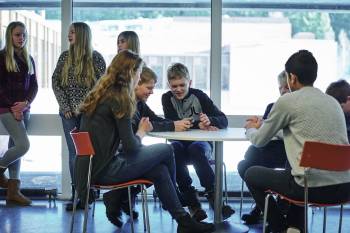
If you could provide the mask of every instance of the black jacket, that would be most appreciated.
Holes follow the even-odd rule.
[[[212,100],[203,92],[201,90],[190,88],[188,93],[183,100],[176,100],[170,90],[162,96],[162,102],[165,118],[175,121],[191,117],[194,121],[193,128],[198,128],[199,120],[199,113],[205,113],[208,117],[211,123],[211,125],[220,128],[220,129],[227,128],[228,124],[227,118],[224,113],[219,110],[214,104]]]

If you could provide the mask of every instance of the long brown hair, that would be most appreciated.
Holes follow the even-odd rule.
[[[98,81],[93,89],[89,93],[80,107],[80,111],[89,115],[91,115],[95,110],[98,104],[104,100],[109,99],[117,103],[116,108],[114,108],[114,114],[117,118],[130,117],[134,114],[136,106],[134,90],[135,82],[138,82],[136,75],[137,71],[141,69],[143,65],[142,59],[135,53],[128,50],[124,50],[116,55],[107,69],[107,73]]]

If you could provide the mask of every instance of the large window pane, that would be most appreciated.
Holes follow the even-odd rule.
[[[132,30],[136,32],[140,38],[141,55],[148,65],[157,73],[159,80],[153,95],[149,98],[148,103],[156,113],[163,114],[161,103],[161,95],[168,90],[166,72],[169,65],[175,62],[182,62],[189,68],[190,75],[193,80],[194,87],[202,89],[208,93],[209,89],[210,59],[209,60],[210,42],[210,9],[197,8],[182,9],[179,0],[179,8],[166,8],[150,9],[146,7],[142,8],[115,8],[111,7],[107,8],[84,8],[76,7],[73,12],[74,20],[87,22],[91,27],[93,32],[94,48],[103,54],[108,65],[117,52],[117,37],[120,32],[127,30]]]
[[[266,105],[270,102],[274,102],[279,96],[277,85],[277,76],[284,68],[284,63],[291,54],[301,49],[309,49],[315,56],[319,65],[318,79],[314,85],[324,91],[330,82],[340,78],[348,78],[350,61],[348,56],[349,52],[347,17],[349,17],[348,13],[304,12],[287,10],[274,12],[256,10],[252,11],[236,11],[225,9],[223,19],[223,44],[225,52],[229,58],[223,60],[223,67],[228,70],[223,78],[224,84],[222,94],[222,99],[230,101],[223,101],[222,105],[225,112],[229,114],[238,115],[262,114]]]
[[[222,63],[222,109],[226,114],[235,115],[262,115],[267,105],[276,101],[279,96],[277,80],[277,75],[284,70],[284,65],[288,57],[293,53],[301,49],[306,49],[311,51],[317,59],[319,67],[318,77],[315,83],[316,87],[324,91],[330,83],[341,78],[349,79],[350,62],[349,55],[349,42],[350,28],[348,24],[350,15],[347,11],[339,13],[332,11],[301,10],[302,7],[314,9],[325,6],[319,3],[325,2],[337,4],[333,1],[299,1],[287,1],[294,3],[304,3],[300,5],[279,5],[280,9],[270,10],[264,10],[264,4],[268,1],[249,1],[254,3],[252,10],[227,8],[223,8]],[[238,161],[242,159],[249,143],[224,143],[225,162],[230,164],[229,169],[236,171]],[[224,1],[224,3],[235,3],[243,1]],[[297,11],[292,7],[299,7]],[[345,4],[350,1],[341,1]],[[275,3],[273,0],[268,2]]]

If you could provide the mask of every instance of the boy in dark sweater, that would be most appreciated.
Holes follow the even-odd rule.
[[[170,91],[162,95],[162,102],[165,118],[175,121],[189,118],[192,122],[191,128],[206,130],[214,130],[226,128],[228,124],[225,114],[218,109],[210,98],[203,92],[197,89],[190,88],[191,82],[188,70],[186,66],[180,63],[176,63],[168,68],[167,75]],[[212,153],[212,143],[203,141],[172,141],[175,156],[176,166],[176,178],[179,189],[188,206],[192,217],[199,221],[208,218],[198,199],[197,192],[192,185],[192,180],[188,170],[187,165],[192,164],[200,180],[201,186],[205,188],[206,196],[211,207],[214,208],[214,173],[208,161]],[[225,219],[231,216],[235,212],[230,206],[223,205],[223,218]]]

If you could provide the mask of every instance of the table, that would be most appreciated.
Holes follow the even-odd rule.
[[[223,161],[223,141],[247,141],[244,128],[228,128],[226,129],[221,129],[217,131],[207,131],[196,129],[192,129],[187,131],[179,132],[149,132],[148,135],[154,137],[170,139],[177,140],[200,141],[213,141],[215,146],[214,145],[215,157],[215,190],[214,213],[214,223],[221,223],[222,221],[221,208],[222,210],[222,181],[223,167],[222,169]]]

